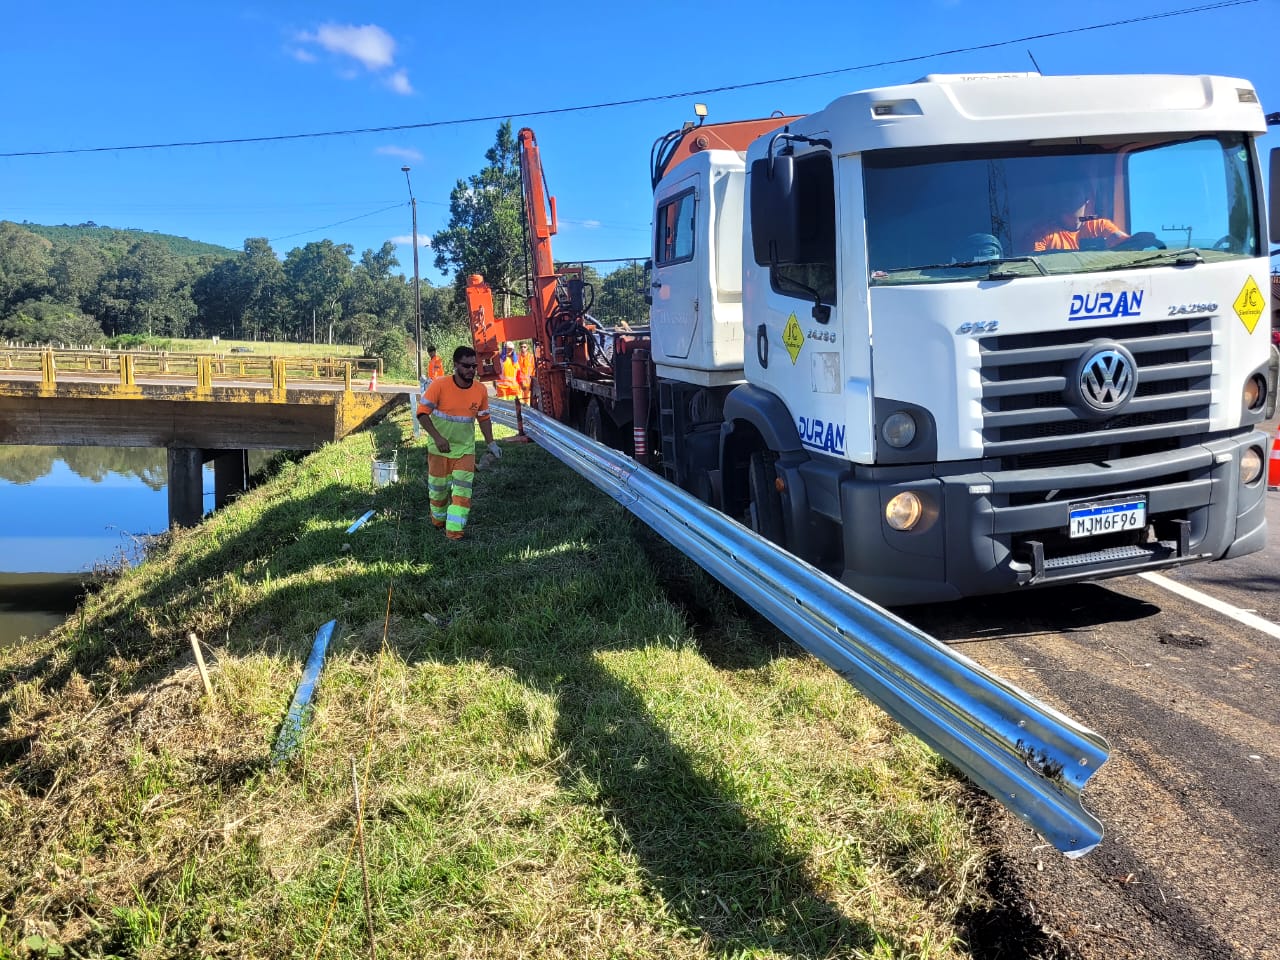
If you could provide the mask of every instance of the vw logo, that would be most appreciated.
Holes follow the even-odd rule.
[[[1131,354],[1118,344],[1104,344],[1084,357],[1077,368],[1073,386],[1079,401],[1086,413],[1095,416],[1105,416],[1117,413],[1133,395],[1137,383],[1136,364]]]

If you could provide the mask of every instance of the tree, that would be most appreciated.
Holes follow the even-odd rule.
[[[241,332],[246,335],[252,330],[253,339],[259,339],[265,330],[275,338],[282,332],[286,317],[284,297],[287,289],[287,283],[284,266],[266,238],[246,238],[243,247],[243,254],[236,262],[239,289],[243,298],[244,308],[241,318]]]
[[[523,221],[524,217],[517,142],[513,136],[510,121],[504,121],[498,128],[495,143],[484,155],[488,165],[466,180],[459,180],[450,195],[450,217],[448,227],[432,236],[436,268],[442,271],[455,270],[455,294],[460,301],[468,274],[482,274],[494,290],[503,294],[503,315],[511,315],[511,293],[522,299],[525,294],[523,280],[525,273]]]
[[[55,249],[53,264],[50,271],[53,298],[58,302],[75,306],[83,311],[90,304],[97,288],[108,268],[108,262],[104,253],[98,248],[79,243],[73,243]]]
[[[453,291],[447,288],[440,288],[424,283],[421,287],[423,349],[434,339],[440,339],[449,337],[466,339],[470,337],[468,316],[464,306],[457,301],[453,295]]]
[[[341,303],[352,280],[352,245],[335,243],[326,239],[291,250],[287,255],[284,264],[284,273],[297,314],[299,339],[305,340],[308,334],[316,340],[316,322],[328,323],[339,319]]]
[[[370,313],[390,323],[400,323],[404,319],[399,314],[404,305],[403,291],[405,286],[403,279],[390,273],[399,262],[395,255],[395,245],[388,241],[384,243],[378,252],[368,249],[362,254],[360,262],[354,266],[351,283],[347,292],[347,314]]]
[[[245,308],[244,296],[240,286],[239,265],[236,260],[228,259],[220,262],[196,279],[192,287],[192,296],[206,334],[233,337],[240,326]]]
[[[50,289],[49,270],[52,262],[50,241],[11,222],[0,220],[0,316],[4,315],[16,304],[43,296]]]
[[[30,301],[15,308],[12,313],[0,320],[0,337],[31,344],[63,344],[80,346],[99,343],[104,339],[102,330],[97,321],[84,315],[75,306],[45,301]]]
[[[645,268],[637,262],[622,267],[605,276],[596,287],[596,297],[593,315],[612,326],[624,321],[633,326],[643,325],[647,323],[648,306],[644,298],[645,288]]]
[[[124,333],[182,335],[197,311],[191,296],[190,279],[179,260],[163,244],[152,238],[145,238],[134,243],[116,266],[105,276],[91,305],[103,326],[116,335]]]

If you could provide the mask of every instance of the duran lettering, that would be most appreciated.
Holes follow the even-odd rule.
[[[845,425],[826,422],[821,419],[801,416],[796,422],[801,441],[807,446],[815,447],[829,453],[845,454],[846,430]]]
[[[1068,320],[1073,321],[1093,319],[1113,319],[1121,317],[1140,317],[1144,291],[1133,291],[1125,290],[1118,293],[1108,291],[1089,294],[1076,294],[1072,295]]]

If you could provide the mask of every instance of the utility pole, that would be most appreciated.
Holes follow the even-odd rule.
[[[411,200],[412,216],[412,230],[415,306],[415,356],[417,377],[420,384],[423,378],[422,363],[421,322],[421,306],[419,272],[419,259],[417,225],[416,204],[409,175],[410,166],[402,166],[402,170],[405,174]]]

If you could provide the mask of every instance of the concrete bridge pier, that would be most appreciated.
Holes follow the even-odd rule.
[[[170,528],[181,526],[189,527],[197,525],[203,517],[203,469],[204,453],[200,448],[171,447],[167,449],[168,473],[167,489]]]
[[[212,459],[214,467],[214,509],[220,509],[237,496],[247,490],[249,477],[248,458],[248,450],[224,450],[220,451],[207,451],[205,455]]]
[[[198,448],[172,447],[167,449],[168,459],[168,490],[169,526],[195,526],[204,516],[203,464],[212,460],[214,470],[214,509],[222,508],[232,499],[247,490],[249,477],[247,450],[207,450]]]

